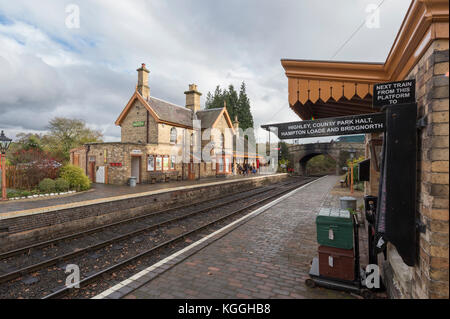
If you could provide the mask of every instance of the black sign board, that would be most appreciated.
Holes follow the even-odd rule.
[[[381,107],[387,105],[406,104],[411,103],[415,103],[415,80],[407,80],[405,81],[393,82],[376,84],[374,85],[373,100],[373,107]]]
[[[262,128],[269,131],[276,132],[275,128],[278,128],[278,138],[283,139],[291,139],[315,137],[330,136],[334,136],[381,132],[385,130],[385,113],[372,113],[374,114],[369,114],[331,118],[313,120],[311,121],[306,121],[285,123],[262,125]]]

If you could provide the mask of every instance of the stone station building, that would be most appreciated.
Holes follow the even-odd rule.
[[[137,183],[151,183],[172,180],[192,180],[206,177],[227,176],[236,171],[236,166],[245,162],[256,165],[262,158],[255,153],[242,148],[236,149],[237,144],[246,144],[240,131],[237,119],[232,122],[225,106],[221,108],[202,110],[200,104],[201,93],[197,89],[197,85],[191,84],[186,92],[186,106],[179,106],[151,96],[148,81],[149,72],[144,63],[138,70],[138,81],[136,90],[114,124],[121,126],[121,141],[110,143],[91,143],[70,151],[70,160],[72,164],[81,167],[93,182],[122,185],[128,183],[130,176],[137,177]]]
[[[449,2],[444,0],[413,0],[409,8],[385,63],[365,63],[299,60],[281,60],[288,78],[289,94],[289,105],[304,120],[353,115],[377,112],[372,107],[372,93],[374,84],[379,83],[415,79],[418,116],[426,125],[418,130],[416,203],[417,221],[422,223],[426,228],[421,231],[417,230],[416,243],[411,243],[417,252],[414,266],[409,266],[405,263],[394,245],[388,242],[386,260],[379,254],[379,264],[382,268],[382,275],[390,296],[394,298],[449,298],[449,292],[449,85]],[[383,134],[367,134],[365,139],[366,157],[370,159],[370,181],[366,183],[364,192],[368,195],[378,196],[378,190],[380,177],[378,155],[381,148]]]

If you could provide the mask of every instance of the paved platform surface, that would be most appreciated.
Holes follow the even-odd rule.
[[[179,181],[151,184],[140,184],[133,188],[125,186],[98,184],[93,184],[93,189],[88,191],[59,197],[51,198],[29,199],[16,201],[0,202],[0,214],[10,212],[22,211],[31,209],[49,207],[93,200],[104,199],[120,196],[132,194],[146,193],[146,192],[170,188],[194,185],[212,183],[222,181],[255,177],[265,175],[254,174],[246,177],[240,176],[232,176],[225,178],[222,177],[218,178],[215,177],[192,181]]]
[[[293,299],[316,298],[355,298],[348,293],[316,288],[312,289],[307,287],[304,282],[308,275],[312,258],[317,254],[315,215],[322,205],[336,205],[338,199],[329,193],[340,177],[330,176],[321,179],[305,187],[217,240],[165,271],[146,284],[128,294],[123,298],[132,299],[181,298],[193,299],[200,298],[214,299],[249,298],[289,298]]]

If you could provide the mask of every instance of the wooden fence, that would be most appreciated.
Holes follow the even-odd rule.
[[[58,177],[59,173],[59,167],[51,168],[46,168],[44,169],[36,167],[28,167],[6,166],[6,187],[13,189],[24,189],[31,190],[39,185],[39,182],[45,178],[49,178],[53,179]]]

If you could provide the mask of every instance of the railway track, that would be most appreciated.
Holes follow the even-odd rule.
[[[210,201],[158,211],[71,235],[36,244],[0,255],[0,262],[4,265],[15,265],[14,269],[0,274],[0,298],[61,298],[69,295],[73,298],[86,298],[92,296],[92,292],[86,289],[90,286],[96,287],[98,282],[105,282],[104,277],[111,275],[107,281],[112,286],[117,278],[117,272],[121,272],[123,279],[131,276],[142,265],[148,265],[162,258],[163,254],[170,254],[184,246],[212,228],[225,222],[313,180],[314,178],[300,180],[295,180],[259,188],[243,193],[225,196]],[[65,267],[68,263],[79,265],[83,278],[80,282],[81,289],[72,289],[65,286]],[[107,289],[103,284],[93,289],[94,293]]]

